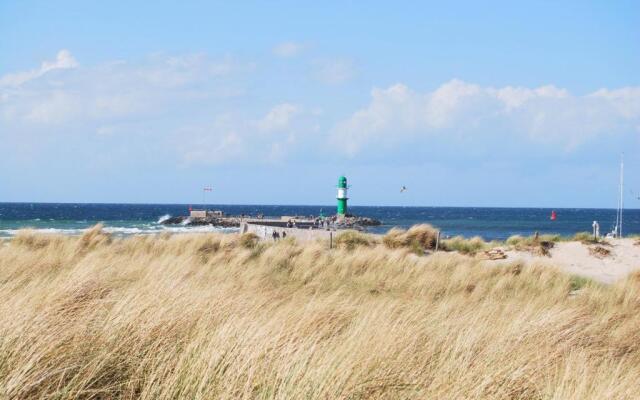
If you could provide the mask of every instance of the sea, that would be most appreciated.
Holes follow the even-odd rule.
[[[482,237],[486,240],[503,240],[512,235],[531,235],[537,232],[541,234],[551,233],[567,236],[580,232],[591,232],[593,221],[599,221],[601,234],[605,234],[615,227],[616,209],[523,208],[439,207],[350,206],[349,212],[359,216],[371,217],[382,221],[382,225],[368,229],[373,233],[384,233],[393,227],[406,228],[416,224],[428,223],[440,229],[444,236]],[[165,232],[178,233],[221,232],[234,232],[238,229],[206,226],[191,227],[187,226],[167,226],[162,224],[163,220],[172,216],[188,215],[188,204],[82,204],[60,203],[0,203],[0,237],[12,237],[21,229],[30,228],[40,232],[76,235],[100,222],[106,231],[118,235],[152,234]],[[266,217],[278,217],[282,215],[315,216],[322,214],[329,215],[335,213],[335,206],[247,205],[207,205],[206,209],[219,210],[231,215],[253,215],[262,214]],[[640,234],[640,209],[626,209],[624,213],[623,234]],[[556,211],[556,220],[550,220],[551,212]]]

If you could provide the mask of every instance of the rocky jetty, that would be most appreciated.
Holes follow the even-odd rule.
[[[382,222],[376,219],[368,217],[348,216],[350,217],[346,217],[346,220],[350,223],[355,225],[366,226],[378,226],[382,224]]]
[[[238,216],[207,215],[206,217],[176,216],[165,219],[161,223],[165,225],[198,226],[207,226],[207,225],[219,227],[239,227],[242,221],[250,220],[257,224],[262,219],[256,219]],[[380,221],[369,217],[363,217],[352,215],[348,215],[341,220],[334,216],[327,218],[330,226],[341,229],[353,229],[364,230],[366,227],[382,225]],[[297,221],[299,227],[303,227],[313,226],[320,221],[317,217],[292,217],[292,219]]]
[[[239,217],[217,217],[211,216],[198,218],[186,216],[175,216],[162,221],[162,224],[167,225],[197,226],[204,226],[208,225],[220,227],[239,227],[241,220]]]
[[[368,217],[364,217],[352,215],[348,215],[341,220],[340,220],[335,216],[331,217],[332,224],[335,228],[342,229],[354,229],[364,231],[368,227],[382,225],[381,221]]]

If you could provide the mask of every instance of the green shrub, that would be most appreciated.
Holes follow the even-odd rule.
[[[481,237],[477,236],[470,239],[467,239],[461,236],[457,236],[453,238],[448,239],[443,242],[443,249],[449,251],[457,251],[462,254],[475,255],[479,251],[486,249],[488,245]]]
[[[517,246],[523,243],[526,239],[526,238],[520,235],[512,235],[506,240],[506,244],[510,246]]]
[[[588,232],[579,232],[574,235],[572,239],[575,241],[585,242],[589,242],[594,240],[593,236],[594,235]]]
[[[506,244],[512,246],[517,249],[530,247],[532,246],[536,246],[540,243],[556,243],[565,240],[562,236],[555,234],[542,234],[544,235],[538,235],[537,239],[534,235],[525,237],[520,235],[514,235],[510,237],[506,240]]]
[[[597,238],[598,239],[594,238],[593,234],[588,232],[582,232],[575,234],[571,240],[578,241],[579,241],[586,244],[604,244],[604,245],[608,244],[605,238],[601,237]]]
[[[571,275],[570,280],[570,287],[572,291],[577,290],[579,290],[588,285],[598,285],[591,279],[583,276],[575,275]]]
[[[546,256],[550,256],[550,249],[554,247],[555,243],[564,240],[560,235],[544,234],[537,237],[533,236],[524,237],[520,235],[515,235],[508,238],[506,244],[519,251],[529,251],[536,255]]]

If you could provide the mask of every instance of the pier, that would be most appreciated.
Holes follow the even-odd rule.
[[[262,240],[272,240],[274,232],[278,234],[280,238],[291,237],[301,242],[306,242],[321,239],[331,240],[336,235],[336,229],[318,227],[314,225],[314,221],[304,221],[296,222],[295,227],[289,225],[287,221],[272,219],[274,220],[251,220],[243,221],[240,225],[240,234],[253,233]]]
[[[347,192],[349,187],[345,176],[339,176],[337,190],[337,201],[336,214],[328,217],[322,216],[282,216],[278,218],[265,218],[261,215],[255,216],[242,215],[238,216],[229,216],[218,210],[198,210],[189,208],[189,216],[179,216],[166,219],[162,223],[166,225],[174,225],[197,226],[207,225],[233,228],[238,227],[241,233],[252,233],[263,239],[274,239],[274,232],[280,237],[293,237],[300,241],[307,241],[319,239],[331,239],[336,231],[347,229],[365,230],[366,226],[374,226],[381,225],[380,221],[372,218],[355,216],[347,213]]]

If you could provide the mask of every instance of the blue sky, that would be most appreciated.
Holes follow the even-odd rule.
[[[352,203],[365,205],[615,207],[619,155],[625,151],[628,206],[640,207],[640,146],[640,3],[636,2],[407,2],[316,2],[304,5],[299,2],[148,2],[19,1],[0,4],[0,201],[126,202],[189,203],[199,201],[203,185],[212,185],[211,202],[253,204],[333,204],[337,177],[346,173],[352,185]]]

